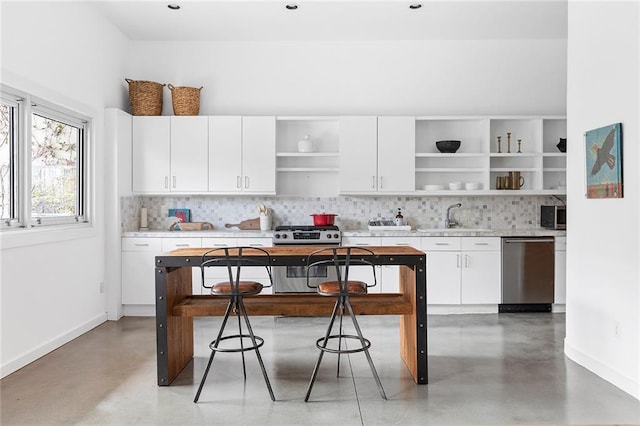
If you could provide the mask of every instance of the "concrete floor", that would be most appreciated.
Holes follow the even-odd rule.
[[[340,379],[335,377],[336,356],[326,355],[309,403],[303,401],[308,380],[317,356],[314,341],[323,334],[326,318],[253,318],[254,331],[266,340],[262,352],[277,400],[270,400],[254,354],[247,354],[248,379],[243,383],[240,357],[237,353],[217,356],[198,404],[192,402],[209,353],[207,345],[219,322],[218,318],[196,319],[196,357],[170,387],[157,387],[156,379],[154,318],[129,318],[106,323],[0,381],[2,425],[96,424],[103,425],[147,424],[193,425],[399,425],[602,424],[640,424],[640,402],[563,356],[564,314],[487,314],[482,315],[438,315],[429,317],[429,385],[415,385],[399,356],[398,317],[360,317],[363,333],[373,341],[372,354],[389,400],[381,400],[363,354],[355,354],[343,360]]]

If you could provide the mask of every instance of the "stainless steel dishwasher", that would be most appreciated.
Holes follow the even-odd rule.
[[[551,305],[554,301],[554,237],[502,237],[502,303],[499,307],[499,312],[551,312]]]

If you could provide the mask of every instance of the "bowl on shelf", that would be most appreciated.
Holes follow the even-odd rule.
[[[445,186],[441,184],[426,184],[423,186],[423,190],[427,191],[444,190],[445,188]]]
[[[461,144],[461,141],[457,140],[439,140],[441,141],[436,141],[436,146],[438,150],[442,153],[455,153],[459,148]]]
[[[464,184],[464,188],[467,190],[478,190],[482,189],[482,184],[478,182],[468,182]]]
[[[448,184],[449,189],[452,190],[461,190],[463,187],[463,183],[461,182],[452,182]]]

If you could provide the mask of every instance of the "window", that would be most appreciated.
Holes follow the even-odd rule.
[[[1,220],[8,223],[17,218],[17,183],[16,174],[18,169],[17,156],[17,139],[16,128],[18,107],[18,103],[9,99],[1,98],[0,102],[0,208]]]
[[[87,222],[88,194],[87,160],[88,121],[85,117],[27,95],[19,96],[3,91],[0,106],[0,198],[3,228],[26,228]]]

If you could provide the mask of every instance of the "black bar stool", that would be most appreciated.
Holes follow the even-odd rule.
[[[376,256],[371,250],[361,247],[342,246],[319,249],[310,254],[307,260],[307,287],[316,288],[318,295],[336,297],[336,302],[333,309],[328,327],[324,336],[316,341],[316,346],[320,351],[318,359],[314,368],[305,398],[305,403],[309,399],[323,356],[325,352],[338,354],[338,369],[337,373],[339,376],[340,355],[361,352],[365,352],[368,362],[382,398],[387,399],[379,377],[369,352],[371,342],[363,337],[349,298],[354,295],[366,295],[368,287],[373,287],[377,284],[374,264],[361,256]],[[318,267],[335,268],[337,280],[320,283],[317,287],[312,286],[309,281],[310,271]],[[373,279],[373,284],[369,285],[363,281],[349,280],[349,269],[353,266],[371,267]],[[357,335],[344,334],[342,325],[345,308],[347,309],[356,331]],[[342,348],[342,341],[348,339],[357,341],[360,346],[352,349]],[[339,334],[331,334],[337,316],[339,316]],[[329,340],[338,340],[337,349],[328,346]]]
[[[270,255],[264,250],[257,247],[226,247],[209,250],[204,254],[200,265],[203,287],[210,289],[212,295],[228,296],[229,300],[217,338],[210,343],[211,354],[200,384],[194,399],[197,404],[216,352],[240,352],[242,356],[244,378],[246,382],[246,369],[244,351],[255,351],[267,387],[272,400],[276,401],[259,349],[264,343],[264,339],[254,334],[243,302],[243,297],[256,295],[260,293],[262,289],[273,285]],[[257,281],[240,281],[241,266],[248,267],[260,266],[265,268],[269,276],[270,286],[265,286]],[[228,272],[228,281],[216,283],[210,286],[206,285],[205,270],[210,267],[226,267]],[[238,317],[238,334],[222,336],[231,312]],[[219,346],[221,342],[230,339],[237,339],[239,347],[228,348]],[[241,317],[243,318],[247,329],[247,333],[243,333]],[[244,343],[244,338],[249,338],[251,342],[247,347]]]

